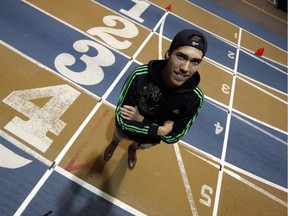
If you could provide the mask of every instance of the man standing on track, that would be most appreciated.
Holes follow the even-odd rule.
[[[145,149],[157,145],[162,141],[169,144],[177,143],[188,131],[197,117],[203,102],[204,96],[199,86],[200,78],[198,71],[201,62],[207,50],[207,41],[205,37],[201,32],[190,29],[186,29],[179,32],[174,38],[168,50],[165,55],[165,60],[155,60],[151,61],[147,64],[136,67],[129,76],[121,90],[118,103],[116,109],[116,127],[114,132],[112,141],[105,150],[103,158],[107,161],[111,158],[118,145],[121,140],[131,140],[132,142],[128,149],[128,168],[133,169],[137,161],[136,152],[137,149]]]

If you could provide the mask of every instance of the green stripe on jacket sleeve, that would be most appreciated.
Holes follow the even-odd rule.
[[[149,128],[149,126],[139,127],[136,126],[132,124],[125,123],[120,115],[120,108],[123,104],[129,90],[129,89],[132,85],[135,78],[140,75],[147,74],[148,72],[147,64],[136,68],[134,70],[131,74],[127,79],[123,86],[121,91],[119,97],[118,103],[116,109],[116,120],[123,130],[126,130],[132,132],[143,134],[148,134]]]
[[[197,95],[200,101],[199,104],[197,111],[191,118],[187,124],[186,126],[181,133],[175,136],[162,136],[161,138],[164,142],[171,143],[175,143],[179,141],[190,129],[192,125],[196,119],[199,113],[203,103],[204,97],[204,95],[201,89],[197,86],[194,90],[194,91]]]

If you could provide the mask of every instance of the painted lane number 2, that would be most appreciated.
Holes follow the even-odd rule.
[[[77,40],[73,45],[74,50],[82,55],[79,59],[73,55],[69,53],[62,53],[57,56],[54,61],[54,65],[59,72],[66,77],[75,82],[82,85],[95,85],[101,82],[104,78],[104,72],[102,67],[107,67],[113,65],[115,62],[115,56],[109,49],[102,45],[94,41],[88,40]],[[139,32],[136,26],[131,22],[121,17],[109,15],[103,18],[103,21],[106,27],[94,27],[88,30],[87,32],[92,35],[100,37],[105,43],[114,48],[119,49],[126,49],[130,47],[132,43],[125,39],[123,42],[115,37],[126,38],[132,38],[137,36]],[[84,63],[86,67],[83,71],[78,72],[71,69],[71,66],[77,65],[78,61]],[[87,54],[91,48],[97,51],[97,56],[90,56]],[[117,21],[125,26],[121,29],[115,29],[111,27],[116,26]]]
[[[49,131],[58,136],[67,124],[60,119],[60,118],[81,93],[68,85],[64,84],[64,85],[53,86],[40,88],[21,90],[14,91],[3,100],[4,103],[10,106],[28,118],[28,120],[24,120],[16,116],[4,127],[8,131],[14,134],[25,141],[41,151],[45,152],[53,142],[46,134]],[[46,98],[49,100],[42,106],[37,106],[32,100]]]
[[[131,22],[121,17],[117,16],[109,15],[110,16],[105,16],[103,19],[104,24],[109,27],[94,27],[88,30],[87,32],[92,35],[100,37],[105,43],[116,49],[122,50],[126,49],[130,47],[132,43],[126,39],[123,41],[120,40],[113,36],[115,36],[123,38],[132,38],[136,37],[139,33],[138,28]],[[121,29],[110,28],[116,26],[117,22],[117,21],[123,24],[125,26]]]

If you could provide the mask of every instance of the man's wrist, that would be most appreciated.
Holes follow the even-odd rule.
[[[140,115],[139,114],[138,121],[139,122],[143,122],[144,118],[144,116]]]
[[[157,131],[157,135],[162,136],[166,135],[165,127],[163,126],[159,126]]]

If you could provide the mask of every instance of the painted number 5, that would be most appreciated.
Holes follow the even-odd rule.
[[[213,189],[210,187],[206,185],[203,185],[201,190],[201,194],[203,198],[204,199],[200,198],[199,202],[200,200],[200,204],[201,203],[207,206],[207,207],[211,207],[211,199],[210,195],[214,194],[213,193]],[[207,193],[207,192],[210,194],[209,196]]]

